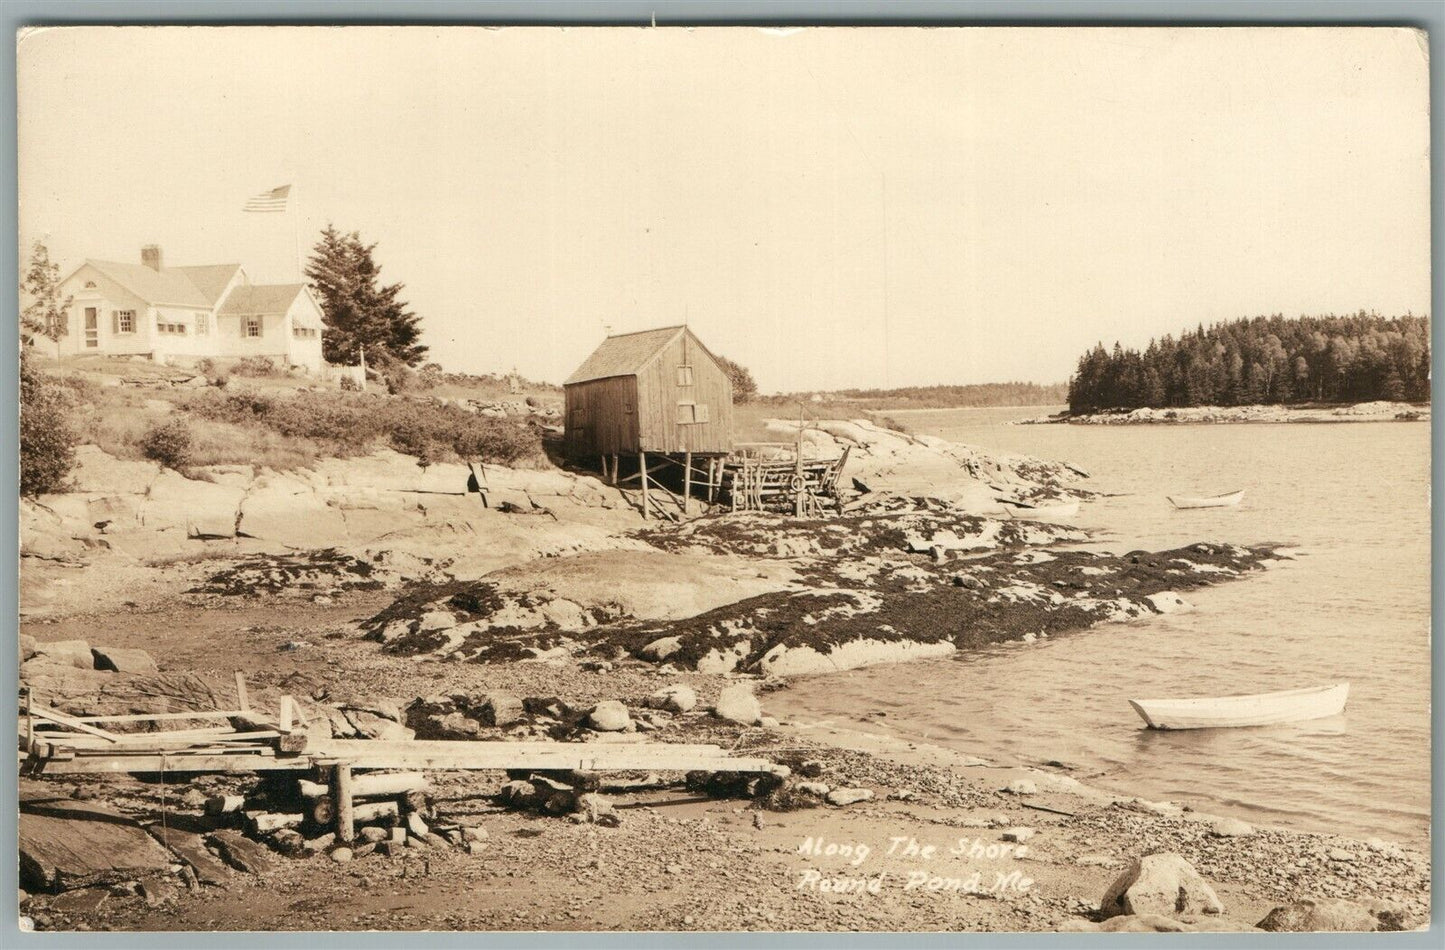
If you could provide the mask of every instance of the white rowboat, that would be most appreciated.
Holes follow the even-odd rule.
[[[1130,704],[1150,728],[1170,730],[1259,726],[1323,718],[1342,713],[1348,698],[1349,683],[1341,683],[1330,686],[1306,688],[1273,693],[1206,698],[1129,700]]]
[[[1195,509],[1237,506],[1242,500],[1246,491],[1242,489],[1230,493],[1213,496],[1202,497],[1180,496],[1166,496],[1173,506],[1178,509]]]
[[[1007,502],[1001,502],[1004,509],[1011,518],[1017,519],[1046,521],[1072,517],[1078,513],[1081,503],[1077,500],[1072,501],[1034,505],[1029,505]]]

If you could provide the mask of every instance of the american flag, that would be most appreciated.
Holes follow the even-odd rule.
[[[244,212],[286,212],[291,185],[284,185],[249,198],[243,208]]]

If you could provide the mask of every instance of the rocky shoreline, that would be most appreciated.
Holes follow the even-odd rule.
[[[1395,421],[1429,421],[1431,413],[1430,405],[1379,401],[1361,404],[1327,407],[1303,407],[1272,405],[1210,406],[1153,409],[1145,408],[1082,414],[1063,413],[1018,421],[1020,425],[1054,424],[1097,425],[1296,423],[1333,423]]]
[[[257,708],[274,708],[285,693],[321,737],[712,743],[782,765],[778,782],[675,773],[616,776],[603,785],[577,776],[434,772],[426,795],[400,803],[362,845],[342,847],[308,824],[271,831],[241,813],[202,814],[207,799],[226,796],[288,809],[287,792],[256,776],[205,776],[181,787],[127,778],[71,776],[27,780],[22,810],[29,820],[95,822],[130,840],[143,867],[88,854],[101,870],[67,875],[41,847],[29,860],[21,911],[39,929],[1239,930],[1253,929],[1404,929],[1428,922],[1428,856],[1383,842],[1273,830],[1090,789],[1058,762],[1024,769],[768,715],[768,692],[814,674],[1019,641],[1187,608],[1181,592],[1268,569],[1277,552],[1210,542],[1159,552],[1100,553],[1072,526],[999,518],[998,499],[1090,497],[1070,467],[895,433],[861,422],[830,422],[807,436],[815,452],[852,448],[849,472],[861,491],[840,516],[818,521],[724,512],[669,525],[644,525],[621,493],[583,475],[487,470],[506,507],[465,494],[444,465],[422,470],[392,452],[300,473],[235,473],[231,486],[84,454],[79,491],[23,510],[22,681],[74,716],[219,708],[236,669],[247,670]],[[230,535],[193,531],[207,511],[232,514]]]

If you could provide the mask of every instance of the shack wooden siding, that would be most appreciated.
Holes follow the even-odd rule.
[[[649,452],[711,454],[725,454],[731,451],[733,414],[731,382],[724,370],[690,331],[684,331],[637,373],[638,423],[642,449]],[[706,407],[708,421],[683,424],[678,423],[679,404],[684,402]],[[680,384],[678,371],[681,366],[691,366],[692,384]]]
[[[577,458],[602,455],[634,453],[638,450],[637,379],[632,376],[620,376],[569,385],[565,387],[565,443],[569,454]]]

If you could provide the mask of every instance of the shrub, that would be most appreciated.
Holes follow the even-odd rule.
[[[180,471],[188,467],[192,461],[194,440],[189,426],[182,418],[172,418],[151,428],[142,439],[141,448],[143,455],[158,462],[164,466]]]
[[[435,401],[366,394],[329,392],[299,392],[289,397],[243,392],[221,394],[210,390],[198,394],[184,404],[185,410],[200,418],[236,425],[262,427],[289,439],[308,440],[339,456],[362,454],[384,444],[430,463],[458,458],[506,464],[541,453],[540,439],[533,428],[515,421],[483,416],[455,405]]]
[[[236,375],[252,377],[270,377],[279,375],[278,369],[274,361],[268,357],[247,357],[240,360],[234,365],[232,372]]]
[[[357,380],[352,375],[345,375],[340,378],[340,390],[350,392],[357,392],[361,391],[361,387]]]
[[[882,428],[901,433],[907,435],[911,435],[913,431],[909,425],[893,417],[885,416],[877,419],[876,422]]]
[[[20,368],[20,491],[23,496],[33,496],[66,490],[68,476],[74,465],[74,450],[77,438],[70,419],[70,404],[64,391],[30,363],[30,359],[22,352]]]

